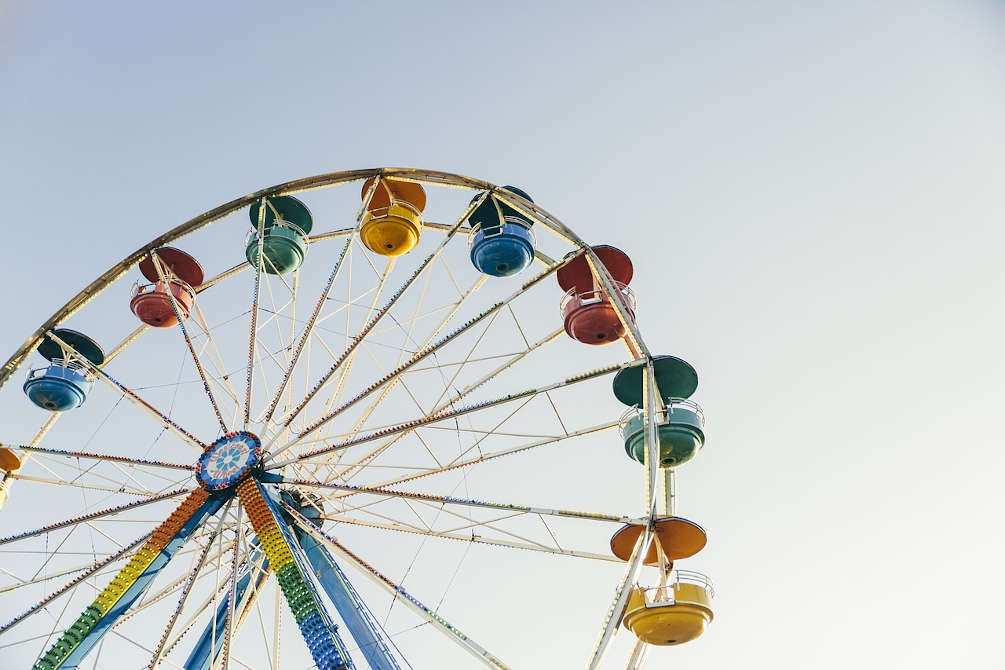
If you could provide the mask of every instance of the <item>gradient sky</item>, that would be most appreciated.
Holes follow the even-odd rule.
[[[434,168],[522,186],[590,243],[613,243],[632,254],[642,305],[638,322],[651,349],[687,357],[701,375],[700,399],[709,418],[708,447],[679,473],[681,511],[709,530],[710,545],[687,566],[708,573],[717,585],[716,620],[700,641],[651,654],[649,668],[1003,668],[1001,601],[1005,598],[1002,465],[1002,330],[1005,121],[1005,5],[959,2],[586,3],[382,3],[379,12],[357,3],[13,3],[0,11],[0,182],[4,187],[1,351],[11,352],[66,299],[136,247],[203,210],[260,187],[319,172],[386,165]]]

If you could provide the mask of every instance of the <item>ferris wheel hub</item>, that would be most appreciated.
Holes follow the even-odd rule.
[[[247,431],[238,431],[226,434],[215,441],[200,457],[196,466],[196,478],[201,487],[211,491],[220,491],[234,487],[249,474],[260,461],[262,453],[261,441],[257,436]]]

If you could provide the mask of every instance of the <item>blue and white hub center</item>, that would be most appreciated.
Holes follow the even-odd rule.
[[[260,461],[262,452],[261,440],[255,435],[245,430],[226,434],[213,443],[207,451],[200,457],[195,470],[197,480],[202,487],[212,491],[220,491],[234,486],[246,476]]]

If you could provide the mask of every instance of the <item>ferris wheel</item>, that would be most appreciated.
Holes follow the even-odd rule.
[[[422,636],[438,634],[489,667],[506,669],[508,646],[485,643],[473,630],[499,629],[519,640],[520,628],[551,627],[562,617],[600,630],[593,648],[568,649],[569,663],[600,667],[618,629],[633,635],[628,667],[640,668],[650,645],[676,645],[699,637],[712,619],[712,584],[703,574],[676,566],[705,547],[705,530],[676,514],[674,473],[704,445],[704,415],[693,399],[698,375],[681,357],[651,354],[637,324],[632,262],[626,253],[609,245],[590,246],[518,188],[430,170],[383,168],[323,174],[267,188],[221,205],[161,235],[102,274],[44,323],[0,369],[5,430],[0,441],[0,657],[39,669],[90,667],[397,669],[412,665],[391,623],[408,619]],[[513,619],[478,590],[479,603],[457,609],[484,622],[456,619],[440,606],[458,574],[437,547],[478,554],[495,574],[508,573],[493,589],[519,588],[518,561],[532,555],[536,579],[561,580],[579,565],[624,566],[606,581],[589,585],[596,612],[528,605],[534,616]],[[597,478],[615,453],[642,476]],[[571,509],[581,503],[624,502],[626,491],[634,509]],[[8,383],[22,366],[29,368],[20,389]],[[571,476],[553,486],[559,466]]]

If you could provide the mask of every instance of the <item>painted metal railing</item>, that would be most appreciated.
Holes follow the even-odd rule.
[[[698,417],[701,426],[704,427],[705,421],[705,416],[702,409],[699,404],[692,400],[680,398],[671,398],[666,404],[664,410],[656,413],[656,420],[658,425],[665,425],[673,420],[673,413],[675,408],[686,410],[694,414]],[[622,439],[626,437],[626,430],[629,422],[636,417],[644,418],[642,409],[637,407],[631,407],[621,415],[619,429]]]
[[[153,292],[157,292],[158,287],[162,286],[164,282],[147,283],[137,280],[133,285],[131,291],[131,297],[135,297],[142,294]],[[169,283],[172,287],[177,287],[188,294],[192,300],[195,296],[195,289],[187,283],[177,278],[170,278]],[[160,292],[167,292],[163,290]]]
[[[392,198],[387,206],[375,208],[368,210],[371,216],[371,221],[388,217],[395,207],[400,207],[408,210],[421,220],[422,212],[416,206],[406,200],[396,199]]]
[[[41,367],[30,369],[26,376],[26,380],[30,380],[46,376],[51,377],[60,377],[76,381],[73,375],[68,375],[64,372],[69,371],[84,378],[87,382],[92,382],[94,378],[86,366],[76,360],[58,359],[51,359],[49,365]],[[50,370],[53,370],[53,374],[48,374]]]
[[[676,603],[675,594],[680,584],[687,584],[697,586],[704,589],[710,598],[715,595],[711,580],[705,574],[693,571],[676,569],[670,574],[666,585],[643,588],[641,590],[645,597],[646,607],[670,606]]]
[[[560,303],[560,310],[563,316],[580,307],[607,302],[610,302],[603,287],[585,291],[578,291],[574,288],[566,292]],[[634,291],[628,286],[620,282],[613,281],[620,292],[627,307],[634,315],[637,305],[637,299]]]
[[[276,228],[281,228],[289,230],[298,236],[300,241],[306,249],[309,243],[308,235],[302,228],[291,222],[279,218],[275,218],[272,223],[264,226],[265,237],[269,237],[269,232]],[[257,228],[252,228],[246,236],[245,241],[246,246],[257,240]]]
[[[470,231],[468,242],[469,249],[479,242],[506,234],[505,225],[510,224],[519,226],[525,230],[529,235],[531,244],[536,248],[537,244],[536,236],[532,224],[528,221],[520,217],[511,215],[505,215],[502,223],[484,224],[472,225]],[[485,232],[481,238],[476,239],[476,234],[485,231],[492,231],[490,232]]]

